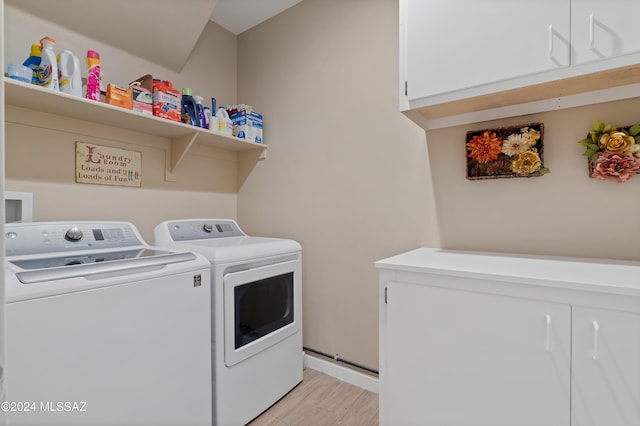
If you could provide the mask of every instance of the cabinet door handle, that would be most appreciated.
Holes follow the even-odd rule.
[[[599,346],[598,348],[599,341],[598,343],[599,333],[599,325],[597,321],[592,321],[593,328],[594,334],[593,333],[594,338],[593,345],[593,352],[592,357],[594,361],[597,360],[599,355],[598,352]]]
[[[553,54],[553,39],[554,33],[553,26],[551,23],[548,27],[548,58],[552,60]]]
[[[588,47],[589,51],[594,49],[595,39],[595,37],[594,15],[590,14],[588,19],[589,31],[589,42]]]
[[[546,315],[546,334],[545,347],[545,351],[549,352],[550,350],[551,330],[551,317],[550,315]]]

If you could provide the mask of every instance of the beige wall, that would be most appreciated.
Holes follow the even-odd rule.
[[[124,220],[134,222],[148,242],[152,241],[154,226],[161,221],[175,218],[208,217],[214,216],[235,218],[237,205],[237,154],[196,144],[176,170],[177,182],[164,181],[166,151],[169,147],[169,139],[16,108],[8,106],[6,132],[6,190],[34,192],[34,220]],[[209,22],[182,72],[176,73],[97,41],[92,40],[18,10],[11,6],[5,6],[6,42],[5,57],[7,62],[23,62],[31,45],[47,34],[58,41],[56,52],[67,47],[82,57],[90,47],[101,53],[105,81],[123,85],[148,72],[159,78],[171,80],[178,89],[187,85],[206,98],[216,97],[220,103],[236,103],[236,37],[216,24]],[[142,151],[142,188],[75,184],[75,141],[80,141],[133,150]]]
[[[430,158],[438,160],[431,162],[442,246],[448,248],[553,255],[595,257],[640,260],[640,229],[634,225],[636,213],[640,208],[640,176],[622,184],[609,183],[589,178],[586,157],[582,156],[584,148],[576,142],[584,139],[598,119],[614,125],[628,125],[640,122],[640,99],[631,99],[521,117],[431,131],[427,135]],[[538,178],[503,179],[471,181],[465,179],[465,139],[466,131],[531,123],[544,122],[544,151],[545,165],[551,169],[551,173]]]
[[[378,276],[373,264],[376,260],[423,245],[434,246],[438,241],[424,132],[398,112],[398,13],[396,0],[306,0],[282,14],[239,36],[238,97],[265,115],[265,141],[269,146],[268,155],[242,183],[238,196],[238,217],[244,228],[254,234],[290,237],[298,240],[303,247],[304,345],[377,369],[378,357]]]
[[[258,165],[248,177],[241,166],[238,217],[246,229],[255,234],[287,236],[301,241],[304,249],[304,345],[377,368],[377,275],[372,263],[377,259],[421,246],[553,255],[640,259],[639,232],[633,225],[633,216],[640,206],[640,197],[635,196],[640,177],[621,185],[588,179],[586,160],[578,143],[598,118],[618,125],[639,122],[640,100],[629,100],[431,131],[426,135],[429,152],[425,151],[425,133],[398,112],[398,21],[396,0],[306,0],[239,37],[238,96],[265,114],[265,140],[269,147],[269,158]],[[537,122],[545,123],[545,163],[553,172],[540,178],[469,181],[465,178],[465,134],[470,130]]]

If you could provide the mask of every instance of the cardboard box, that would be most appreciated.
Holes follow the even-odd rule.
[[[231,115],[230,118],[233,124],[233,135],[239,138],[258,143],[263,143],[263,119],[262,115],[255,112],[248,112],[245,110],[239,110]]]
[[[132,94],[131,89],[127,88],[121,88],[113,84],[109,83],[107,87],[105,102],[108,104],[118,106],[127,109],[132,109]]]

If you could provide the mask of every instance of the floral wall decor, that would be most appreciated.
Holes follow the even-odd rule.
[[[583,155],[588,156],[590,176],[600,180],[618,183],[622,183],[627,181],[636,174],[640,174],[640,124],[617,128],[598,120],[586,138],[578,142],[586,148]]]
[[[549,169],[543,166],[543,123],[532,123],[532,124],[467,132],[466,138],[467,158],[467,179],[474,180],[496,178],[531,177],[542,175],[549,172]]]

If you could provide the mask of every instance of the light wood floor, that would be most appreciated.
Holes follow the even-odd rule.
[[[302,383],[301,383],[265,412],[251,422],[249,426],[278,426],[355,425],[369,426],[378,425],[378,398],[377,394],[339,380],[333,377],[309,368],[305,368]]]

